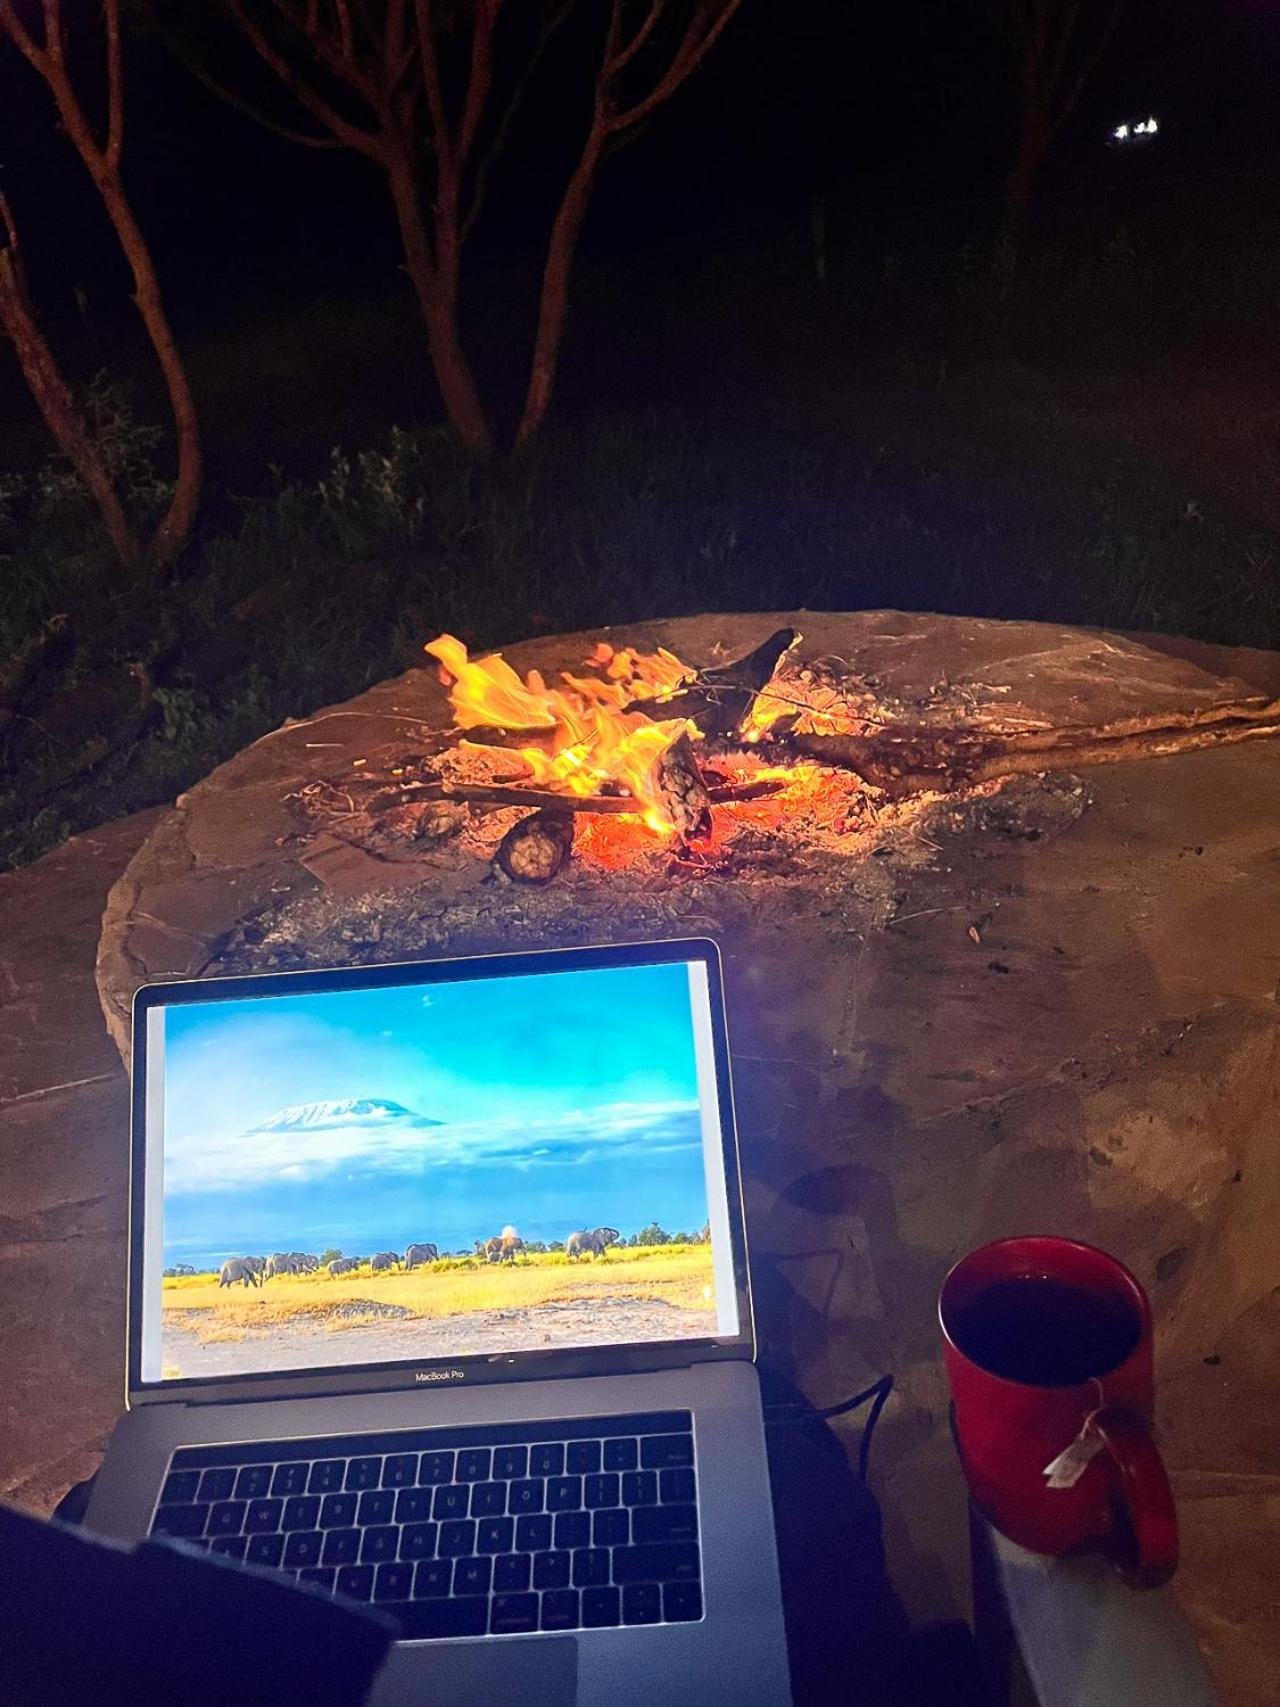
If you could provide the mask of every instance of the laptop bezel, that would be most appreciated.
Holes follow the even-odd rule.
[[[755,1339],[719,945],[707,937],[384,963],[364,967],[264,973],[222,978],[163,981],[139,986],[133,1002],[126,1374],[126,1404],[225,1403],[412,1389],[439,1391],[448,1386],[641,1372],[723,1359],[754,1359]],[[732,1265],[740,1332],[731,1336],[371,1364],[144,1383],[141,1372],[146,1151],[147,1015],[152,1009],[186,1003],[244,999],[269,993],[283,995],[498,978],[510,976],[696,961],[706,967]]]

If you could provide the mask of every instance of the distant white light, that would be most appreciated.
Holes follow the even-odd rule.
[[[1149,115],[1144,120],[1124,122],[1114,127],[1108,136],[1108,141],[1111,146],[1144,142],[1156,134],[1160,124],[1155,116]]]

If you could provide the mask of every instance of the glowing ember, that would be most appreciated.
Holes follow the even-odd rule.
[[[462,642],[444,634],[424,647],[452,679],[449,695],[456,723],[462,728],[546,731],[548,746],[514,749],[534,782],[584,797],[621,790],[635,797],[646,826],[660,834],[674,830],[657,781],[657,761],[682,734],[699,739],[698,729],[686,718],[656,720],[630,707],[638,700],[661,700],[695,674],[671,653],[661,650],[652,656],[600,646],[587,662],[606,671],[603,677],[562,676],[567,688],[548,687],[539,673],[531,670],[524,680],[498,655],[471,661]],[[491,754],[496,762],[510,761],[513,750],[466,743],[470,751]]]

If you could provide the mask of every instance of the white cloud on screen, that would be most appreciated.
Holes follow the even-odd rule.
[[[275,1181],[313,1181],[356,1163],[365,1172],[410,1174],[438,1166],[462,1166],[503,1161],[524,1170],[548,1163],[597,1159],[602,1155],[673,1153],[701,1146],[697,1101],[616,1102],[553,1117],[524,1118],[515,1113],[484,1122],[442,1123],[387,1100],[361,1099],[357,1102],[309,1104],[282,1110],[254,1128],[231,1135],[167,1134],[165,1144],[165,1195],[253,1187]]]

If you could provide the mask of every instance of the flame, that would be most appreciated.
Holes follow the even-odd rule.
[[[656,720],[632,707],[637,700],[657,701],[673,692],[694,674],[674,654],[661,650],[651,656],[600,645],[586,662],[605,671],[605,678],[563,675],[567,688],[548,687],[539,672],[530,671],[524,680],[498,655],[471,661],[464,643],[446,633],[424,647],[452,679],[450,698],[456,724],[465,729],[481,727],[550,732],[550,746],[514,749],[535,783],[584,797],[621,788],[635,797],[645,825],[660,834],[674,830],[657,782],[657,766],[663,754],[683,733],[699,739],[698,731],[687,718]],[[467,748],[510,761],[514,750],[468,742]]]

